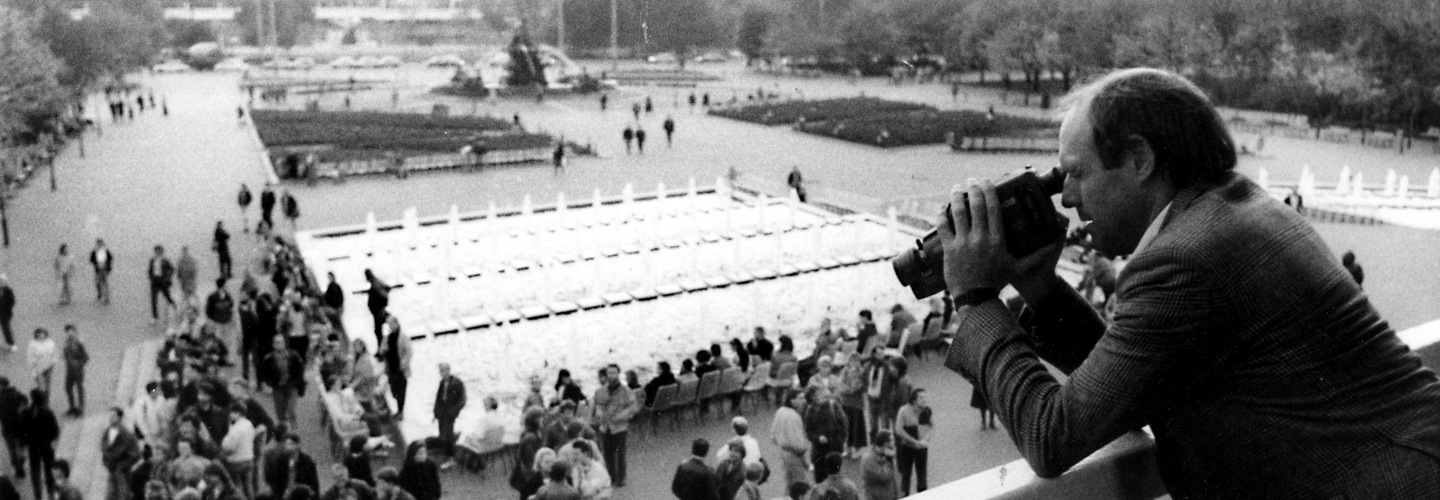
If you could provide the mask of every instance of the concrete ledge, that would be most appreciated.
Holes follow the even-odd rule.
[[[908,498],[927,500],[956,499],[1086,499],[1153,500],[1167,494],[1155,463],[1154,439],[1148,428],[1126,434],[1095,453],[1058,478],[1048,480],[1037,477],[1025,460],[1019,460],[948,483]],[[1434,370],[1440,370],[1440,319],[1398,333],[1399,337],[1422,358],[1424,365]]]

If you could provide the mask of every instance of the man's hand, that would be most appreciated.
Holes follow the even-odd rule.
[[[942,213],[938,228],[944,250],[944,276],[950,295],[957,297],[970,290],[982,288],[1002,288],[1013,283],[1018,287],[1037,288],[1050,284],[1062,245],[1063,232],[1056,237],[1058,242],[1022,259],[1017,259],[1010,254],[1006,246],[1000,201],[992,181],[987,180],[980,183],[971,183],[968,189],[953,188],[949,214]],[[953,233],[943,219],[947,216],[955,222]]]

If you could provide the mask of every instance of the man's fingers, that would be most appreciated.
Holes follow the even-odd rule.
[[[954,231],[954,235],[968,235],[970,227],[969,207],[966,198],[966,190],[957,186],[952,191],[952,200],[950,204],[950,216],[955,226]]]
[[[986,180],[982,187],[984,197],[987,208],[986,217],[990,240],[1003,245],[1005,243],[1002,218],[1001,204],[994,184],[990,181]]]
[[[971,185],[968,190],[968,196],[970,220],[970,228],[976,235],[984,235],[988,230],[989,224],[989,220],[986,214],[986,200],[980,185]]]

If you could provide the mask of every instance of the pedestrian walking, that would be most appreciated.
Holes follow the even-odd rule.
[[[187,305],[195,304],[198,299],[197,290],[198,268],[198,262],[188,250],[188,246],[182,246],[180,257],[176,260],[175,271],[176,276],[179,282],[182,294],[182,302]]]
[[[237,197],[237,201],[242,215],[242,232],[249,232],[248,212],[247,210],[249,205],[252,201],[253,196],[247,185],[242,183]]]
[[[643,154],[643,146],[645,141],[646,135],[645,131],[637,126],[634,134],[638,153]]]
[[[216,290],[207,297],[205,308],[206,317],[210,322],[214,330],[227,345],[234,345],[236,338],[234,331],[234,319],[236,302],[225,286],[227,279],[222,277],[216,280]]]
[[[168,106],[168,102],[162,98],[161,106],[162,110],[162,115],[167,118],[169,114]]]
[[[603,112],[607,110],[608,100],[608,94],[602,94],[599,99],[600,109]]]
[[[58,254],[55,259],[54,263],[54,267],[60,286],[60,305],[67,305],[71,303],[72,299],[72,294],[70,281],[75,269],[75,264],[73,256],[69,252],[67,244],[62,243],[59,247]]]
[[[286,190],[283,192],[282,201],[285,216],[290,222],[293,231],[297,229],[297,220],[300,215],[300,210],[298,206],[298,200]]]
[[[108,305],[110,301],[110,292],[108,284],[108,277],[113,268],[114,254],[106,247],[103,239],[97,239],[96,244],[90,255],[90,259],[94,272],[97,300]],[[8,325],[7,327],[7,339],[8,337]]]
[[[152,320],[159,321],[158,306],[158,298],[163,296],[171,308],[175,307],[175,302],[171,296],[170,288],[175,274],[175,268],[169,259],[165,258],[163,246],[157,244],[154,248],[154,254],[149,263],[148,274],[150,285],[150,294],[152,309]],[[168,317],[169,309],[166,310]]]
[[[641,104],[638,102],[632,104],[632,113],[636,121],[638,121],[642,108]]]
[[[14,307],[16,303],[16,296],[8,281],[8,276],[4,274],[0,274],[0,331],[2,331],[9,351],[14,352],[16,348],[12,330],[12,323]]]
[[[709,93],[708,92],[703,94],[702,103],[703,106],[708,108],[710,105],[711,101]]]
[[[1341,259],[1342,265],[1355,281],[1357,285],[1363,285],[1364,277],[1363,267],[1357,262],[1355,254],[1351,251],[1346,250]]]
[[[227,279],[233,277],[232,272],[232,261],[229,243],[230,237],[229,233],[223,227],[223,221],[217,221],[212,240],[212,250],[217,253],[219,272],[221,277]]]
[[[601,387],[596,390],[594,398],[595,412],[593,424],[602,437],[602,456],[608,473],[616,487],[624,486],[626,479],[627,437],[629,423],[641,406],[634,400],[634,391],[622,383],[619,365],[611,364],[606,369],[606,375]]]
[[[19,426],[22,443],[27,450],[35,499],[52,498],[45,493],[55,489],[55,480],[52,468],[55,464],[54,446],[60,434],[58,421],[49,407],[49,401],[47,392],[37,388],[30,391],[31,404],[21,412]]]
[[[84,344],[78,337],[78,330],[74,324],[67,324],[63,327],[66,334],[65,344],[63,348],[63,358],[65,365],[64,387],[69,405],[66,415],[74,417],[82,416],[85,406],[85,394],[84,383],[86,366],[91,358]]]
[[[145,111],[146,106],[146,102],[143,96],[138,96],[137,94],[136,100],[137,106],[142,113]]]
[[[692,114],[697,101],[696,93],[691,92],[688,97],[688,103],[691,109]]]
[[[795,387],[786,390],[782,407],[777,410],[770,431],[771,441],[782,449],[782,466],[785,473],[785,484],[792,484],[798,482],[809,483],[807,472],[809,466],[805,459],[805,454],[811,449],[811,441],[807,438],[806,429],[798,409],[804,408],[805,397],[804,392]]]
[[[631,153],[631,143],[635,136],[634,129],[629,126],[627,126],[622,133],[622,137],[625,143],[626,151],[627,155]]]
[[[371,269],[364,270],[364,276],[369,286],[367,293],[367,306],[372,316],[375,336],[377,346],[383,343],[384,339],[382,330],[387,320],[387,314],[389,286],[372,273]]]
[[[462,381],[451,374],[451,366],[447,363],[440,363],[438,367],[441,377],[434,402],[434,417],[439,425],[440,438],[448,460],[440,466],[443,470],[455,466],[454,451],[457,438],[454,429],[455,421],[466,405],[467,401],[466,389]]]
[[[276,420],[291,424],[295,423],[295,414],[293,403],[294,397],[303,396],[304,380],[304,364],[299,354],[290,349],[283,335],[275,335],[272,340],[272,351],[257,369],[257,377],[271,387]]]
[[[647,114],[653,112],[654,108],[653,102],[650,96],[647,96],[645,100],[645,105],[644,109]]]
[[[276,204],[276,196],[272,188],[272,183],[267,181],[262,191],[260,198],[260,207],[262,211],[262,216],[261,221],[268,228],[273,228],[274,225],[272,216],[274,208]],[[257,228],[257,233],[264,234]]]
[[[554,167],[558,170],[564,167],[565,151],[563,143],[556,145],[552,156],[553,156]]]
[[[900,496],[909,495],[910,478],[913,470],[916,480],[916,493],[923,492],[927,490],[928,456],[928,438],[933,427],[932,411],[927,402],[924,389],[916,388],[911,391],[906,405],[901,408],[897,415],[894,426],[895,446],[895,459],[900,475]]]
[[[390,327],[390,331],[384,342],[381,343],[377,351],[377,356],[383,361],[392,394],[397,403],[395,418],[399,421],[403,419],[408,383],[408,379],[411,374],[411,358],[412,354],[411,341],[401,330],[398,320],[392,317],[387,323]]]
[[[8,452],[11,465],[15,476],[21,479],[25,479],[25,460],[22,452],[24,432],[21,428],[24,411],[29,402],[26,396],[13,386],[8,378],[0,376],[0,435]]]
[[[665,131],[667,142],[667,147],[673,146],[673,136],[675,129],[675,123],[672,117],[667,116],[662,125],[663,130]]]
[[[60,362],[60,353],[56,343],[45,328],[36,328],[27,351],[27,361],[36,387],[42,390],[47,394],[51,392],[51,384],[54,367]]]

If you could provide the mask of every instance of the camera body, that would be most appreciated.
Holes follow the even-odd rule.
[[[1002,220],[1007,250],[1017,258],[1028,256],[1054,242],[1066,228],[1061,225],[1056,208],[1049,198],[1062,192],[1065,176],[1057,167],[1038,175],[1029,167],[1002,180],[995,188],[1001,205]],[[932,229],[916,242],[916,246],[903,252],[891,261],[900,284],[910,287],[916,298],[925,298],[946,289],[943,271],[944,253],[937,229]],[[951,217],[950,205],[946,204],[946,222],[952,230],[956,227]]]

